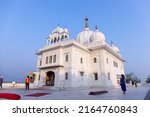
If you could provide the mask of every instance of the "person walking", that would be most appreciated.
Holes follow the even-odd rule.
[[[134,85],[134,81],[132,79],[132,87]]]
[[[124,94],[126,94],[126,89],[125,76],[122,74],[121,73],[120,84],[121,88]]]
[[[30,79],[28,75],[25,80],[26,90],[29,90],[30,88],[29,89]]]
[[[0,79],[0,84],[1,90],[3,87],[2,88],[3,81],[3,76],[1,76]]]
[[[134,80],[135,87],[137,87],[137,82],[138,81]]]

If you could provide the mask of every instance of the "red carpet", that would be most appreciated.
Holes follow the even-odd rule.
[[[22,97],[21,96],[16,94],[10,93],[0,93],[0,98],[13,100],[18,100]]]
[[[51,93],[35,93],[33,94],[26,95],[24,96],[29,96],[38,97],[50,94]]]

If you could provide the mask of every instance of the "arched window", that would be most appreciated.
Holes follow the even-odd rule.
[[[108,80],[110,80],[110,73],[108,73]]]
[[[64,35],[62,35],[61,40],[62,42],[64,38]]]
[[[62,35],[61,39],[64,39],[64,35]]]
[[[55,38],[54,38],[54,42],[55,44],[57,39]]]
[[[39,66],[43,65],[42,64],[42,60],[39,60]]]
[[[65,75],[65,80],[68,80],[68,72],[66,72]]]
[[[80,61],[80,63],[83,63],[83,58],[81,56]]]
[[[57,62],[56,61],[56,55],[54,55],[53,59],[53,63]]]
[[[60,37],[58,37],[57,42],[59,42],[60,41]]]
[[[94,63],[98,62],[97,61],[96,57],[95,59],[94,57]]]
[[[108,62],[108,58],[106,58],[106,61],[108,65],[109,60]]]
[[[49,59],[49,63],[52,63],[52,56],[50,56]]]
[[[51,41],[51,45],[53,42],[53,38]]]
[[[65,35],[65,38],[67,38],[67,35]]]
[[[67,54],[65,58],[66,62],[68,61],[68,56]]]
[[[46,57],[46,62],[44,63],[48,64],[48,57]]]

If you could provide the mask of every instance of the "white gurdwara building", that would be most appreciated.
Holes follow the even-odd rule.
[[[120,54],[119,49],[115,46],[112,44],[110,45],[105,42],[105,37],[103,33],[98,30],[97,26],[96,25],[95,31],[90,30],[88,26],[88,20],[86,17],[85,22],[86,22],[85,26],[85,29],[77,35],[76,39],[70,39],[69,36],[69,32],[67,28],[62,28],[58,26],[50,33],[48,38],[47,41],[47,45],[44,47],[38,50],[37,54],[38,56],[37,66],[38,72],[35,74],[39,77],[36,77],[35,82],[38,86],[46,85],[51,86],[55,88],[65,88],[90,87],[94,87],[98,86],[105,87],[109,87],[118,86],[121,74],[124,74],[124,66],[123,64],[124,60]]]

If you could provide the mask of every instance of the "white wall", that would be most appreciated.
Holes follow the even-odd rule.
[[[84,87],[91,86],[89,87],[96,86],[117,86],[117,75],[124,74],[123,63],[123,62],[107,51],[103,49],[101,49],[94,51],[91,52],[84,49],[78,48],[77,46],[71,45],[73,46],[66,46],[55,49],[52,49],[46,52],[45,52],[41,55],[40,55],[38,59],[42,58],[42,67],[51,67],[56,65],[60,65],[63,67],[40,69],[40,77],[41,75],[40,82],[41,84],[45,84],[45,76],[47,71],[51,71],[55,72],[55,87],[62,87],[60,88],[67,87]],[[45,64],[46,56],[51,56],[56,55],[56,63],[51,63]],[[118,68],[114,67],[113,62],[114,61],[116,61],[118,64]],[[95,80],[94,75],[94,73],[98,73],[98,80]],[[65,79],[65,75],[66,71],[68,74],[68,80]],[[68,61],[65,60],[65,56],[68,55]],[[80,63],[80,60],[82,56],[83,62],[84,63]],[[94,58],[98,59],[96,63],[94,63]],[[110,73],[110,81],[108,78],[108,73]],[[84,72],[82,77],[80,73],[80,72]],[[108,64],[107,61],[107,57],[108,59]]]

